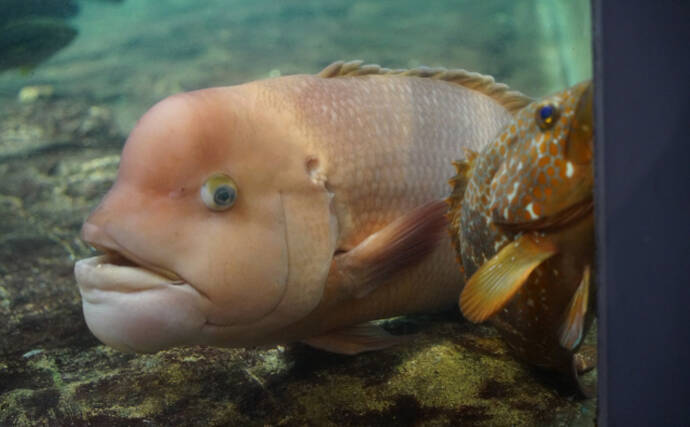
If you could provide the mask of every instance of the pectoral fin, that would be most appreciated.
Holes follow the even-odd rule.
[[[367,238],[351,250],[335,257],[331,269],[328,286],[336,295],[360,298],[365,296],[394,274],[407,267],[416,264],[435,249],[446,232],[447,220],[445,216],[446,206],[443,201],[433,201],[417,208]]]
[[[532,271],[544,261],[556,253],[556,249],[549,241],[526,234],[514,242],[508,244],[491,259],[483,264],[472,276],[466,284],[460,296],[460,307],[465,317],[472,322],[481,322],[487,319],[503,308],[524,283]]]
[[[353,355],[368,351],[378,350],[402,343],[407,340],[410,336],[398,336],[392,335],[380,327],[371,323],[360,324],[335,330],[326,334],[306,339],[302,341],[306,344],[319,349],[342,354]]]
[[[586,266],[584,270],[582,278],[578,287],[569,304],[566,314],[564,322],[560,330],[559,341],[562,347],[571,351],[575,349],[582,339],[585,317],[588,306],[590,283],[590,267]]]

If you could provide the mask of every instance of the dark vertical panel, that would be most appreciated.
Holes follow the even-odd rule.
[[[602,425],[626,426],[641,425],[690,425],[690,84],[690,1],[650,0],[594,0],[596,120],[596,202],[599,274],[599,348],[600,354],[599,387],[599,416]]]

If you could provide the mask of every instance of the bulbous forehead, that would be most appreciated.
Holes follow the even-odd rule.
[[[165,99],[154,106],[141,118],[130,135],[123,150],[119,175],[157,187],[172,175],[182,178],[187,178],[194,174],[207,169],[217,167],[232,156],[233,146],[232,141],[233,129],[237,122],[235,113],[223,106],[215,95],[205,90],[189,93],[175,95]]]
[[[232,177],[239,184],[246,187],[249,183],[258,186],[273,183],[288,171],[304,172],[302,150],[296,149],[295,140],[299,137],[290,126],[286,126],[290,118],[285,112],[276,110],[274,106],[261,104],[257,101],[262,90],[260,85],[252,83],[236,86],[212,88],[175,95],[165,99],[150,109],[139,121],[126,142],[122,156],[118,180],[128,181],[143,189],[154,191],[169,192],[180,186],[200,186],[207,177],[215,173],[224,173]]]

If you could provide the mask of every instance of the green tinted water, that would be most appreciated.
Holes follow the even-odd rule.
[[[13,71],[0,73],[0,94],[12,98],[24,85],[51,84],[59,95],[87,94],[115,109],[120,126],[127,132],[136,119],[154,102],[171,93],[216,85],[228,85],[279,74],[315,72],[334,60],[360,59],[394,68],[424,65],[467,69],[493,75],[499,80],[533,96],[540,96],[591,77],[589,1],[583,0],[433,0],[422,2],[415,0],[380,1],[308,0],[210,0],[202,2],[186,0],[128,1],[120,3],[82,1],[80,14],[68,21],[80,31],[73,43],[26,75]]]

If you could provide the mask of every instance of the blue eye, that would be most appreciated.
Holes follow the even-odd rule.
[[[545,121],[553,117],[553,106],[549,105],[547,105],[542,107],[540,111],[540,115],[541,119]]]
[[[554,104],[548,103],[550,104],[545,104],[537,108],[536,115],[537,122],[542,129],[546,129],[552,127],[556,122],[558,118],[559,112],[558,108]]]

